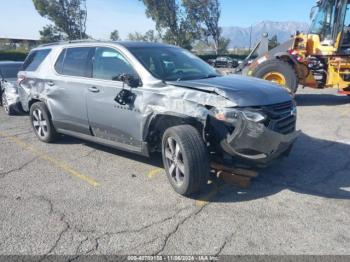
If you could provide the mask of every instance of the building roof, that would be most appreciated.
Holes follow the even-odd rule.
[[[22,38],[17,38],[5,37],[1,37],[0,35],[0,40],[6,40],[21,41],[31,41],[35,42],[33,41],[38,42],[39,40],[40,39],[36,39]]]

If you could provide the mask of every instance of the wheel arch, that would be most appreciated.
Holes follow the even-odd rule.
[[[293,56],[287,52],[281,52],[274,54],[274,58],[277,59],[282,60],[289,63],[290,64],[294,67],[299,63],[297,59]]]
[[[184,125],[190,125],[196,128],[201,135],[204,135],[205,120],[204,122],[194,117],[178,113],[168,112],[166,113],[161,113],[152,115],[146,122],[144,126],[143,136],[145,141],[147,141],[151,151],[159,146],[161,142],[162,136],[166,129],[173,126]]]
[[[30,99],[28,102],[28,110],[30,111],[31,108],[33,104],[38,103],[36,102],[41,102],[45,103],[46,107],[47,106],[45,102],[37,98],[32,98],[34,99]]]

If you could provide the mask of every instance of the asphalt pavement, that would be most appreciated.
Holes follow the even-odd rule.
[[[290,156],[276,162],[268,168],[260,172],[259,177],[253,180],[250,188],[244,189],[215,180],[200,194],[191,198],[185,198],[175,193],[168,182],[159,155],[149,159],[68,137],[62,137],[56,144],[46,144],[39,142],[32,131],[28,117],[24,115],[8,117],[0,108],[0,255],[36,255],[64,254],[69,255],[100,254],[171,254],[192,255],[196,254],[215,255],[221,254],[240,255],[250,254],[259,255],[317,255],[350,255],[350,97],[336,95],[336,90],[316,90],[306,89],[300,91],[296,98],[298,105],[298,127],[302,132]]]

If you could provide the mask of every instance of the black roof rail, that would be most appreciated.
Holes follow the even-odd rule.
[[[84,43],[95,42],[99,42],[99,40],[89,39],[83,39],[81,40],[76,40],[62,41],[54,42],[40,45],[37,47],[44,47],[56,45],[68,44],[75,43]]]

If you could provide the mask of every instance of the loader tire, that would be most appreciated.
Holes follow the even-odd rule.
[[[293,96],[296,92],[298,87],[298,77],[296,72],[292,65],[287,62],[277,59],[273,59],[262,63],[256,67],[253,73],[253,76],[273,82],[280,85],[288,90]]]

